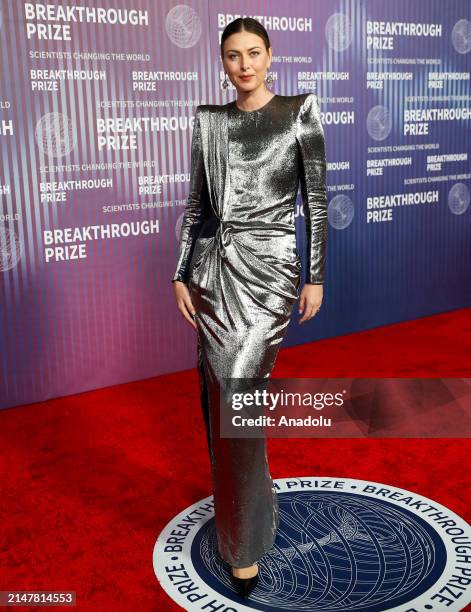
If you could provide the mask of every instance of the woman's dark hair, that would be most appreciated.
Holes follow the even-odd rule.
[[[238,18],[229,23],[224,30],[221,36],[220,47],[221,53],[221,57],[224,58],[223,46],[226,39],[233,34],[245,31],[256,34],[263,39],[267,52],[271,45],[267,31],[261,23],[255,19],[248,17],[244,18]]]

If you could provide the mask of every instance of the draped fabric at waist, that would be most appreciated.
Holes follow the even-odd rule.
[[[227,247],[235,240],[242,243],[258,252],[269,254],[271,251],[275,254],[280,248],[279,255],[283,258],[283,251],[290,258],[297,256],[296,245],[295,224],[284,221],[260,221],[260,219],[235,219],[225,220],[213,214],[205,220],[196,239],[206,243],[208,238],[216,238],[212,242],[218,249],[221,255],[225,254]]]
[[[256,309],[260,308],[273,314],[282,313],[287,314],[298,295],[300,280],[301,262],[296,246],[295,225],[287,222],[265,221],[233,218],[226,220],[215,215],[206,219],[198,234],[190,266],[190,278],[193,295],[200,305],[203,297],[210,295],[223,308],[228,304],[250,298],[246,318],[251,321]]]

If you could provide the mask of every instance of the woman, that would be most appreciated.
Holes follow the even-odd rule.
[[[273,546],[279,521],[277,497],[268,468],[265,438],[251,439],[221,438],[219,427],[219,392],[222,378],[269,378],[295,302],[299,298],[300,323],[312,319],[322,303],[327,231],[324,136],[316,97],[312,94],[284,96],[274,94],[266,88],[265,77],[272,59],[272,51],[267,32],[259,22],[250,18],[240,18],[228,24],[221,37],[221,55],[226,76],[223,86],[227,87],[227,75],[237,90],[237,99],[224,105],[201,105],[197,107],[192,139],[190,189],[182,225],[176,271],[173,278],[176,302],[181,313],[197,332],[199,381],[210,455],[218,547],[221,557],[232,566],[231,579],[239,594],[247,597],[258,581],[258,560]],[[296,247],[294,212],[300,182],[307,233],[307,266],[304,285],[299,295],[301,262]]]

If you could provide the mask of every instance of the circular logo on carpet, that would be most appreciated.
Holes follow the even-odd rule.
[[[185,609],[227,612],[253,610],[280,612],[289,610],[308,612],[320,611],[377,612],[392,610],[405,612],[461,610],[471,601],[471,528],[464,520],[444,506],[419,494],[392,486],[368,481],[333,477],[300,477],[273,480],[279,500],[280,522],[274,546],[259,562],[259,582],[248,599],[241,599],[233,589],[229,578],[230,566],[218,555],[214,519],[213,497],[209,497],[184,510],[169,522],[158,537],[153,553],[154,571],[161,585],[171,598]]]

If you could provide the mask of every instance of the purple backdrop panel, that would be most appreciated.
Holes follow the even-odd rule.
[[[324,303],[317,317],[300,327],[295,311],[284,345],[291,345],[470,305],[471,224],[469,142],[471,31],[471,6],[467,0],[412,2],[405,0],[263,2],[114,0],[96,8],[83,1],[54,4],[0,0],[0,409],[188,368],[196,365],[195,334],[176,309],[171,281],[189,180],[189,152],[195,107],[202,103],[222,104],[235,98],[235,88],[220,89],[224,76],[219,50],[220,35],[228,22],[240,15],[257,17],[267,28],[273,47],[272,90],[282,96],[310,91],[318,95],[327,142],[329,239]],[[296,205],[299,250],[304,257],[305,238],[300,195]]]

